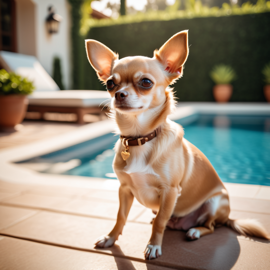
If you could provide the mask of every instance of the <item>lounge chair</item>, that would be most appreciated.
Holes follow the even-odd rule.
[[[29,103],[28,108],[28,112],[36,112],[40,113],[40,116],[43,120],[45,112],[64,113],[75,113],[77,116],[77,123],[81,124],[84,123],[84,114],[97,114],[101,115],[104,114],[101,104],[105,104],[110,98],[109,94],[105,91],[87,90],[69,90],[61,91],[55,82],[48,74],[35,57],[26,55],[8,52],[4,51],[0,51],[0,65],[8,71],[12,71],[27,78],[33,82],[36,89],[34,93],[28,97]]]

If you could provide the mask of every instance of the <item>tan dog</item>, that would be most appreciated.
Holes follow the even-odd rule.
[[[121,184],[119,190],[120,205],[116,225],[108,235],[102,237],[95,243],[99,248],[112,246],[121,233],[126,222],[134,197],[143,205],[158,213],[153,223],[152,234],[145,251],[145,257],[150,260],[161,256],[161,248],[164,231],[166,226],[187,231],[187,238],[191,240],[197,239],[207,234],[213,233],[215,226],[227,225],[243,235],[252,235],[268,239],[270,238],[265,229],[257,222],[253,220],[232,220],[228,218],[230,212],[229,199],[226,189],[216,172],[204,154],[193,145],[183,138],[183,127],[168,119],[175,105],[172,91],[168,86],[182,76],[184,64],[188,56],[188,31],[182,31],[170,38],[159,50],[155,51],[153,58],[139,56],[123,58],[119,60],[117,55],[104,45],[94,40],[86,40],[86,48],[88,59],[95,70],[100,80],[105,83],[112,98],[112,107],[116,122],[121,133],[121,137],[116,144],[115,149],[116,153],[113,165],[114,170]]]

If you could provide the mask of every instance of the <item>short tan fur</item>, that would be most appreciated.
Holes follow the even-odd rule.
[[[187,231],[187,238],[191,240],[197,239],[204,235],[212,233],[217,226],[226,225],[244,235],[250,235],[270,239],[269,235],[259,223],[251,220],[229,220],[230,209],[228,192],[211,164],[202,152],[184,138],[183,127],[169,120],[168,115],[172,113],[175,103],[172,90],[168,87],[183,75],[183,67],[188,57],[189,52],[188,41],[188,31],[182,31],[173,36],[158,50],[154,51],[153,59],[141,56],[127,57],[119,60],[118,55],[101,43],[94,40],[86,40],[86,50],[89,61],[97,73],[100,80],[106,84],[112,98],[111,105],[113,114],[121,135],[132,137],[142,137],[160,127],[161,131],[157,137],[143,145],[130,147],[130,157],[125,162],[120,154],[125,149],[120,140],[116,143],[113,167],[120,182],[119,195],[120,206],[115,226],[109,234],[98,239],[96,243],[97,247],[107,247],[113,245],[121,233],[126,222],[134,197],[142,204],[157,213],[152,229],[152,234],[146,247],[145,254],[146,259],[154,259],[162,255],[161,247],[164,231],[166,226]]]

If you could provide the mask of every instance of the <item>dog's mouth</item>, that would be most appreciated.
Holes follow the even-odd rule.
[[[124,105],[116,105],[116,108],[122,110],[128,111],[129,110],[136,110],[143,109],[143,106],[137,107],[132,107]]]

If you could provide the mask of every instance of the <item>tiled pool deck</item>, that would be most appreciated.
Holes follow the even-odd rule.
[[[0,269],[117,269],[232,269],[270,269],[270,244],[263,240],[245,238],[225,227],[217,229],[213,234],[192,242],[186,242],[184,232],[169,230],[165,232],[163,247],[163,256],[155,260],[145,262],[143,252],[151,233],[151,223],[152,213],[135,201],[122,236],[114,247],[106,249],[94,249],[95,239],[111,230],[114,224],[118,208],[117,191],[88,188],[75,188],[55,187],[39,185],[16,184],[0,181]],[[270,232],[270,187],[265,187],[228,184],[227,187],[231,195],[232,218],[257,218]]]
[[[0,150],[0,269],[62,269],[119,269],[123,270],[144,269],[236,269],[270,269],[270,242],[254,238],[246,238],[225,227],[217,228],[214,233],[192,242],[185,241],[185,232],[167,230],[164,237],[162,257],[151,261],[144,261],[143,252],[151,233],[151,225],[152,213],[135,201],[123,234],[113,247],[106,249],[94,249],[94,243],[96,238],[109,232],[114,224],[118,207],[117,190],[117,182],[100,179],[89,180],[82,177],[54,176],[43,175],[18,167],[9,162],[23,157],[33,155],[38,148],[41,153],[59,147],[59,138],[55,137],[45,141],[41,141],[19,147]],[[231,196],[231,218],[254,218],[260,220],[270,233],[270,187],[233,184],[225,184]],[[97,123],[77,128],[80,135],[79,141],[89,137],[86,133],[90,130],[97,135],[103,131]],[[67,144],[77,131],[71,131],[60,136],[62,145]]]

